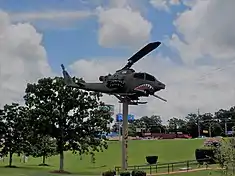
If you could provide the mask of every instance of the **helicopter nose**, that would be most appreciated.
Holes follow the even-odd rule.
[[[165,89],[166,86],[164,86],[166,85],[160,82],[157,82],[157,86],[156,84],[157,89]]]

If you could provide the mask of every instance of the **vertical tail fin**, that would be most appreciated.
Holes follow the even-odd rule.
[[[80,83],[78,84],[82,84],[80,85],[76,84],[72,79],[71,77],[65,69],[64,65],[62,63],[61,66],[64,79],[66,85],[72,87],[77,87],[78,88],[84,84]]]

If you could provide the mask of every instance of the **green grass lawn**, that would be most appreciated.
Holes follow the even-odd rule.
[[[220,176],[224,175],[222,173],[222,171],[218,170],[206,170],[204,171],[190,172],[182,173],[172,174],[169,176]]]
[[[203,140],[198,139],[196,140],[182,140],[176,139],[174,140],[157,140],[133,141],[129,141],[128,158],[129,165],[140,165],[146,163],[145,157],[149,155],[155,155],[159,156],[159,162],[169,162],[189,160],[195,159],[194,154],[195,149],[202,146]],[[96,153],[96,163],[92,165],[91,161],[90,156],[83,156],[81,161],[80,156],[72,154],[69,152],[65,152],[65,170],[75,174],[86,175],[99,175],[104,171],[110,169],[114,169],[115,166],[120,166],[121,162],[121,143],[117,141],[112,141],[114,142],[109,142],[109,149],[101,153]],[[0,160],[0,176],[21,176],[39,176],[54,175],[49,173],[50,171],[58,169],[59,163],[59,156],[55,156],[47,159],[47,163],[51,166],[49,167],[42,167],[36,166],[41,163],[41,158],[29,158],[28,163],[20,163],[20,159],[14,156],[13,164],[20,168],[4,168],[3,166],[7,165],[7,159],[4,163]]]

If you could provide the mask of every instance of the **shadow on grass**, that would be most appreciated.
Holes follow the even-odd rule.
[[[96,166],[86,167],[89,169],[95,169],[107,167],[107,165],[102,165],[100,166]]]
[[[47,167],[51,165],[46,164],[42,164],[44,163],[40,164],[37,166]]]
[[[28,170],[36,170],[34,171],[40,170],[44,170],[42,171],[50,170],[46,167],[40,167],[36,165],[21,166],[11,166],[8,165],[4,166],[0,166],[0,170],[2,168],[17,169],[18,169],[22,170],[20,169],[25,170],[23,169]]]
[[[16,172],[22,172],[19,170],[28,170],[30,172],[34,172],[38,174],[45,175],[49,174],[47,175],[53,174],[53,176],[56,175],[72,175],[70,176],[77,175],[90,175],[92,176],[97,175],[101,175],[102,173],[102,172],[106,171],[106,169],[101,172],[102,171],[95,171],[95,169],[103,168],[107,166],[105,165],[91,167],[87,167],[86,170],[87,171],[80,171],[82,172],[77,171],[73,172],[74,171],[70,172],[69,173],[69,169],[68,171],[61,172],[57,170],[55,170],[55,168],[51,166],[50,167],[46,167],[35,165],[30,165],[24,166],[20,165],[22,166],[11,166],[13,167],[5,166],[0,166],[0,170],[4,169],[15,170],[16,168]]]
[[[2,167],[9,168],[19,168],[17,166],[13,165],[9,166],[11,165],[7,165]]]

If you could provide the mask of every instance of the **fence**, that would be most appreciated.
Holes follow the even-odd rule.
[[[193,169],[195,169],[201,166],[206,168],[208,167],[207,163],[206,165],[199,165],[198,161],[196,160],[187,160],[189,161],[185,161],[166,163],[160,163],[149,165],[151,164],[140,165],[136,165],[128,166],[127,170],[129,171],[136,170],[142,170],[149,174],[164,173],[169,173],[171,172],[183,170],[186,171]],[[120,166],[116,166],[115,169],[116,174],[120,174],[121,170],[121,168]]]

